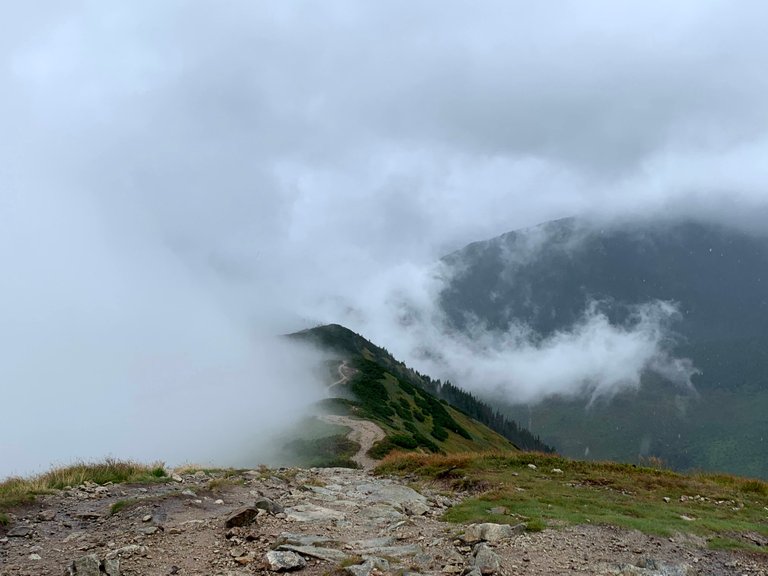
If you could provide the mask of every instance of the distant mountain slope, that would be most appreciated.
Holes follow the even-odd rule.
[[[361,336],[339,325],[328,325],[306,330],[290,336],[295,339],[310,342],[334,354],[339,360],[333,363],[335,368],[341,360],[349,380],[336,388],[339,399],[326,402],[328,407],[338,412],[349,411],[353,414],[369,418],[380,424],[389,436],[373,448],[373,457],[381,457],[394,448],[407,449],[423,449],[433,452],[447,452],[523,449],[551,452],[551,448],[527,431],[467,393],[450,384],[432,380],[414,371],[392,357],[385,349],[378,347]]]
[[[673,326],[678,335],[674,353],[691,359],[702,374],[693,377],[699,396],[666,386],[658,375],[646,374],[641,392],[621,394],[609,403],[599,403],[585,410],[585,402],[553,398],[537,406],[507,408],[504,413],[527,424],[546,441],[555,443],[562,452],[571,456],[634,460],[640,455],[659,456],[677,467],[715,469],[768,477],[768,461],[763,457],[768,447],[768,241],[738,231],[698,222],[641,223],[603,229],[575,219],[565,219],[470,245],[443,259],[456,273],[441,296],[441,305],[455,328],[464,330],[477,318],[492,329],[506,330],[514,323],[525,323],[542,337],[570,327],[581,318],[590,301],[601,301],[601,308],[614,324],[624,322],[635,305],[657,300],[676,302],[683,317]]]

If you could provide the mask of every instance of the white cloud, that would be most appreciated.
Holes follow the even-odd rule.
[[[412,335],[384,327],[392,284],[416,293],[422,316],[428,315],[432,288],[417,281],[429,263],[468,242],[575,213],[608,217],[668,214],[702,216],[762,230],[768,208],[768,175],[762,162],[768,130],[765,63],[768,44],[761,24],[767,16],[763,3],[691,2],[558,2],[550,5],[489,2],[471,8],[456,2],[389,2],[375,6],[337,0],[319,5],[309,2],[135,2],[125,6],[90,1],[8,5],[0,19],[0,253],[3,257],[0,315],[15,327],[0,336],[4,370],[15,370],[6,396],[55,422],[52,398],[63,398],[46,367],[59,366],[55,376],[86,401],[97,382],[89,359],[103,357],[102,371],[119,366],[127,379],[129,358],[165,358],[172,369],[168,380],[192,378],[176,359],[187,355],[202,364],[196,374],[214,388],[219,368],[245,369],[257,361],[246,352],[248,336],[297,328],[319,318],[338,321],[357,304],[357,318],[372,316],[370,336],[394,351]],[[609,345],[634,350],[645,360],[654,344],[643,331],[608,330],[596,316],[550,348],[588,354]],[[4,422],[6,437],[26,422],[20,411]],[[527,350],[529,361],[547,361],[548,347]],[[32,440],[14,434],[22,452],[33,454]]]

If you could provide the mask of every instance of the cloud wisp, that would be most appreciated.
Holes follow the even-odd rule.
[[[439,295],[450,273],[443,266],[428,268],[407,267],[372,279],[372,286],[351,310],[346,319],[349,325],[376,341],[385,344],[393,354],[415,368],[436,378],[447,379],[484,397],[494,397],[510,403],[535,403],[551,396],[582,397],[588,402],[610,398],[618,392],[639,388],[643,374],[649,371],[656,373],[675,386],[689,390],[693,388],[691,379],[698,371],[689,359],[674,356],[672,352],[675,342],[674,324],[680,317],[677,307],[672,302],[654,301],[634,307],[625,321],[619,324],[610,321],[599,302],[592,302],[574,325],[542,337],[523,324],[515,323],[504,331],[492,330],[476,319],[460,332],[452,327],[439,303]]]

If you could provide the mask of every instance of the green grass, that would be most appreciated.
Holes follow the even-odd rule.
[[[446,512],[445,520],[462,523],[473,522],[526,523],[530,531],[549,526],[595,524],[619,526],[657,535],[669,536],[675,533],[692,533],[718,539],[715,545],[725,545],[732,535],[754,531],[768,536],[768,486],[765,482],[724,475],[700,474],[685,475],[662,469],[609,462],[589,462],[572,460],[555,455],[535,453],[494,453],[442,455],[401,454],[388,456],[376,471],[383,473],[416,474],[425,480],[439,481],[452,489],[469,489],[474,495]],[[508,515],[491,514],[490,508],[507,507]]]
[[[245,485],[245,479],[241,477],[225,473],[223,476],[211,479],[206,485],[206,489],[214,493],[220,493],[237,486]]]
[[[0,512],[34,501],[36,496],[67,487],[75,487],[88,482],[102,485],[109,483],[146,483],[166,481],[167,474],[163,466],[158,464],[149,466],[130,461],[117,460],[110,458],[100,462],[80,462],[69,466],[59,467],[39,475],[27,478],[13,477],[0,482]]]
[[[119,500],[110,506],[110,516],[118,513],[125,508],[139,500],[133,499],[126,499],[124,500]]]
[[[358,375],[352,384],[352,390],[359,398],[362,390],[364,395],[359,406],[352,407],[353,415],[374,420],[385,431],[386,437],[374,445],[367,455],[377,460],[396,450],[411,450],[438,453],[448,453],[487,450],[514,450],[514,445],[499,434],[418,388],[371,363],[359,362]]]
[[[0,526],[6,526],[10,523],[10,519],[9,518],[6,514],[2,513],[0,513]]]
[[[284,448],[289,459],[292,464],[308,467],[336,467],[359,468],[357,464],[351,460],[360,448],[359,444],[348,439],[345,434],[330,435],[318,438],[299,438],[287,443]]]
[[[708,540],[708,547],[713,550],[735,550],[735,549],[761,553],[767,553],[764,549],[754,544],[733,538],[716,536]]]

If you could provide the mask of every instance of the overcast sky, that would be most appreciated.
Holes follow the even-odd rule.
[[[768,211],[768,38],[765,34],[768,6],[763,2],[690,1],[428,2],[282,1],[15,2],[0,8],[0,251],[4,271],[0,279],[2,387],[16,390],[12,398],[33,415],[50,387],[66,387],[77,398],[85,358],[128,349],[153,355],[161,365],[174,355],[203,358],[207,349],[222,351],[257,334],[335,319],[353,303],[372,306],[389,299],[389,280],[418,277],[423,266],[468,242],[571,214],[612,216],[696,215],[759,229]],[[59,376],[29,376],[31,366],[43,363]],[[52,401],[38,414],[50,416],[57,408]],[[215,354],[215,362],[231,365],[230,356]],[[4,434],[20,423],[4,420]],[[62,342],[75,351],[64,355]]]

